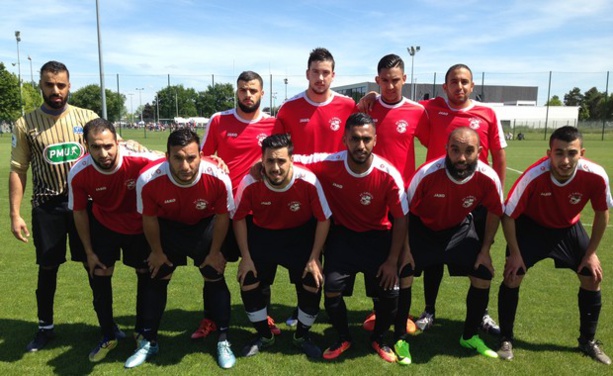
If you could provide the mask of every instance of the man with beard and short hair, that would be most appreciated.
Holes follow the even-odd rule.
[[[398,260],[405,236],[407,205],[402,176],[390,163],[372,152],[376,144],[376,127],[371,117],[363,113],[355,113],[347,117],[343,138],[346,150],[329,155],[296,156],[296,162],[306,163],[320,181],[333,213],[334,226],[331,230],[326,245],[324,265],[325,285],[325,307],[331,322],[338,335],[338,340],[323,353],[324,359],[331,360],[337,358],[352,346],[344,295],[352,289],[356,274],[362,272],[369,286],[374,286],[377,299],[375,324],[370,340],[372,347],[383,360],[396,363],[397,357],[393,350],[385,343],[383,337],[394,320],[397,304]]]
[[[536,162],[525,171],[515,183],[508,196],[502,223],[507,245],[504,273],[498,296],[498,308],[501,330],[501,344],[498,354],[504,360],[513,360],[514,323],[519,300],[520,286],[528,270],[542,259],[550,258],[554,260],[556,268],[566,268],[575,272],[580,283],[577,299],[580,322],[578,344],[579,350],[599,362],[610,365],[612,360],[602,350],[600,341],[594,339],[602,306],[601,285],[603,278],[603,270],[597,252],[609,221],[609,211],[613,204],[608,177],[604,168],[584,158],[583,138],[577,127],[565,126],[555,130],[551,135],[547,155]],[[591,235],[587,234],[580,220],[580,214],[589,201],[594,212]]]
[[[41,66],[39,86],[42,92],[44,102],[41,107],[25,115],[17,121],[13,129],[11,159],[11,171],[9,175],[9,194],[11,225],[11,231],[18,240],[27,243],[30,235],[28,228],[20,213],[20,208],[26,184],[28,167],[32,164],[33,191],[32,200],[32,226],[34,243],[36,250],[36,261],[39,266],[36,294],[38,310],[38,330],[35,337],[26,347],[26,351],[32,352],[41,349],[55,336],[53,308],[59,265],[66,261],[66,242],[68,237],[72,260],[85,262],[86,258],[74,224],[72,212],[68,208],[68,193],[67,178],[70,168],[84,153],[83,126],[89,121],[99,117],[92,111],[72,106],[67,103],[70,88],[69,73],[65,65],[56,61],[50,61]]]
[[[248,317],[257,331],[257,336],[243,349],[244,356],[252,356],[275,343],[275,338],[267,323],[267,295],[261,288],[271,286],[278,264],[288,269],[291,283],[295,285],[298,304],[297,326],[292,343],[311,358],[321,358],[321,350],[310,340],[308,333],[318,314],[323,280],[320,261],[323,246],[329,229],[331,212],[319,181],[311,171],[292,163],[292,142],[287,134],[276,134],[265,139],[262,144],[262,157],[263,179],[256,179],[248,175],[243,178],[236,197],[236,211],[233,215],[233,223],[242,258],[238,270],[238,277],[241,287],[241,295]],[[253,224],[248,228],[245,218],[249,213],[253,213]]]
[[[187,263],[187,257],[192,258],[203,277],[208,299],[213,303],[209,306],[211,318],[225,331],[220,330],[217,345],[217,360],[221,368],[232,368],[236,361],[228,339],[228,332],[231,310],[231,297],[224,275],[226,261],[237,261],[232,255],[224,254],[222,246],[229,224],[229,212],[234,209],[231,182],[227,174],[213,162],[202,157],[197,134],[188,128],[180,128],[168,136],[166,159],[154,162],[144,168],[137,182],[137,211],[142,214],[144,232],[152,251],[147,260],[152,279],[147,285],[144,303],[143,338],[139,340],[138,350],[124,362],[126,368],[137,367],[159,351],[158,340],[158,331],[167,301],[168,285],[176,267]]]
[[[410,287],[414,276],[420,276],[423,270],[432,265],[447,264],[451,276],[468,276],[471,283],[466,300],[467,310],[463,334],[460,338],[461,345],[488,357],[496,358],[497,354],[486,346],[476,332],[488,303],[490,285],[494,272],[490,254],[490,249],[504,209],[501,184],[496,172],[477,158],[481,150],[478,133],[467,127],[461,127],[452,131],[448,139],[446,155],[422,165],[416,172],[407,191],[409,203],[408,230],[408,240],[401,256],[400,285]],[[480,204],[487,209],[485,229],[483,237],[478,236],[472,212]]]
[[[77,231],[84,247],[93,295],[93,304],[101,330],[102,339],[89,355],[90,362],[98,362],[105,358],[109,352],[117,346],[117,337],[114,329],[112,288],[111,279],[113,274],[115,262],[120,259],[120,250],[123,250],[123,263],[135,269],[138,281],[137,286],[135,335],[141,335],[144,289],[149,279],[148,268],[145,261],[150,251],[143,232],[141,215],[136,211],[136,181],[142,168],[153,161],[160,158],[162,154],[148,153],[136,153],[119,144],[115,128],[108,120],[99,118],[90,121],[84,126],[83,135],[89,153],[72,166],[68,177],[69,195],[69,208],[72,210]]]
[[[244,71],[238,76],[236,95],[238,107],[214,114],[211,118],[203,136],[201,149],[204,155],[210,155],[215,154],[225,162],[228,168],[234,195],[236,193],[238,186],[253,164],[260,160],[262,140],[270,135],[276,119],[261,111],[260,104],[264,94],[262,77],[257,73],[252,71]],[[205,316],[201,321],[197,330],[191,335],[192,339],[204,338],[214,331],[221,329],[207,316],[211,308],[207,306],[214,303],[204,299]],[[240,254],[234,235],[232,226],[230,226],[224,245],[226,251],[236,255]],[[268,322],[275,335],[280,334],[280,330],[275,324],[272,318],[268,316]],[[247,220],[251,223],[251,215]],[[207,295],[203,290],[203,297]],[[228,328],[220,328],[224,331]]]

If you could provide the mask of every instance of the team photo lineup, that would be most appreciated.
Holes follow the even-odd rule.
[[[367,346],[384,361],[404,366],[422,362],[411,355],[411,336],[420,331],[427,335],[437,319],[437,298],[446,268],[450,278],[468,277],[462,332],[449,331],[459,347],[493,361],[528,361],[514,357],[515,323],[527,319],[517,314],[521,282],[529,269],[542,260],[552,259],[556,268],[571,269],[580,282],[570,331],[580,322],[575,351],[605,365],[612,364],[596,335],[602,305],[601,288],[603,272],[597,252],[607,227],[613,200],[605,168],[584,157],[583,135],[575,126],[561,126],[550,134],[546,154],[534,161],[505,192],[507,140],[494,109],[471,98],[474,86],[471,68],[455,61],[445,73],[442,96],[417,102],[402,96],[406,78],[404,61],[396,54],[383,55],[376,68],[379,91],[366,94],[359,102],[330,90],[336,72],[333,54],[321,46],[310,51],[306,65],[307,89],[285,101],[274,117],[263,111],[264,82],[258,73],[244,70],[236,79],[236,107],[213,114],[201,137],[190,125],[170,130],[164,150],[152,150],[135,141],[123,139],[113,123],[98,116],[94,111],[69,105],[70,75],[66,64],[52,60],[41,66],[39,84],[44,104],[19,119],[13,127],[9,181],[11,231],[18,241],[33,240],[38,268],[35,296],[38,324],[33,337],[23,340],[26,353],[42,350],[55,339],[54,310],[58,270],[68,259],[81,263],[89,281],[100,337],[88,345],[90,363],[102,362],[126,335],[114,318],[112,278],[118,261],[134,269],[136,285],[132,335],[136,347],[123,366],[134,369],[156,357],[164,357],[163,318],[167,303],[174,299],[168,288],[176,267],[193,263],[202,276],[202,320],[193,323],[191,338],[217,337],[214,356],[220,369],[232,369],[242,358],[273,350],[280,332],[270,309],[277,273],[287,273],[296,298],[283,303],[296,308],[284,323],[293,328],[291,344],[310,361],[332,362],[345,358],[356,344],[346,301],[352,298],[357,274],[362,274],[370,312],[359,325],[370,332]],[[232,296],[239,296],[254,336],[247,342],[233,341]],[[503,270],[495,270],[490,252],[497,231],[503,232],[506,250]],[[330,327],[334,340],[321,344],[309,331],[318,320]],[[23,219],[25,187],[30,172],[32,181],[31,225]],[[424,295],[425,307],[419,316],[410,316],[412,301]],[[579,217],[586,205],[595,212],[587,232]],[[491,283],[496,271],[503,276],[490,301]],[[426,160],[416,160],[416,142],[426,148]],[[412,291],[414,278],[422,278],[423,291]],[[237,274],[231,276],[225,267],[236,262]],[[498,317],[491,316],[488,307],[496,303]],[[226,281],[238,279],[238,290]]]

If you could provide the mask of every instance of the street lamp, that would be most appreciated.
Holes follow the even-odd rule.
[[[30,63],[31,80],[31,83],[34,88],[35,84],[33,77],[32,60],[30,56],[31,55],[28,55],[28,59]]]
[[[414,57],[417,52],[420,51],[420,46],[410,46],[412,47],[407,47],[407,50],[411,57],[411,100],[414,100],[415,90],[413,78],[414,66]]]
[[[288,78],[286,78],[284,79],[285,89],[285,101],[287,101],[287,92]]]
[[[20,31],[15,31],[16,42],[17,48],[17,53],[18,61],[17,59],[18,73],[19,86],[20,102],[21,112],[22,116],[24,115],[24,111],[22,93],[22,85],[20,69],[20,58],[19,43],[21,40],[20,35]]]

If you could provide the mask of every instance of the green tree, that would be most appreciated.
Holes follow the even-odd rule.
[[[191,117],[198,116],[198,113],[196,105],[198,97],[198,93],[192,88],[186,88],[182,85],[172,85],[174,86],[169,86],[157,92],[157,97],[152,106],[156,107],[159,103],[159,114],[161,119],[172,119],[177,116],[184,117]]]
[[[76,106],[92,110],[102,117],[102,107],[100,95],[100,85],[92,84],[84,87],[72,93],[70,103]],[[107,120],[112,122],[121,120],[122,114],[124,109],[125,95],[116,93],[108,89],[105,88],[107,109]]]
[[[23,84],[22,90],[22,94],[24,102],[24,112],[27,113],[32,111],[41,106],[43,102],[43,99],[39,87],[29,82]]]
[[[551,97],[551,99],[544,105],[549,106],[563,106],[563,104],[559,97],[556,95],[555,95]]]
[[[596,87],[593,87],[584,93],[584,99],[583,104],[587,109],[589,113],[589,120],[595,120],[602,119],[602,115],[600,111],[599,105],[604,98],[604,93],[599,92]]]
[[[0,62],[0,120],[13,122],[21,116],[21,112],[20,95],[18,78],[14,74],[7,71],[4,64]]]
[[[215,113],[229,109],[234,107],[234,90],[232,84],[228,83],[223,84],[216,84],[213,86],[209,85],[206,91],[198,93],[197,106],[198,116],[209,117]]]
[[[571,91],[564,95],[564,105],[569,106],[580,106],[583,102],[583,95],[578,87],[574,87]]]

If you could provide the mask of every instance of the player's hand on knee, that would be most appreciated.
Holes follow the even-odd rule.
[[[310,273],[314,280],[316,289],[320,289],[323,284],[324,280],[321,263],[318,259],[310,259],[307,263],[304,270],[302,276],[302,280]]]
[[[31,235],[26,224],[22,217],[18,217],[12,218],[11,225],[11,230],[15,238],[25,243],[28,243],[28,237]]]
[[[487,251],[488,252],[481,251],[477,256],[477,257],[476,261],[474,265],[474,269],[477,270],[479,267],[481,265],[488,269],[492,275],[493,277],[494,275],[494,269],[490,253]]]
[[[92,252],[87,254],[87,266],[89,273],[90,277],[93,277],[95,269],[98,268],[105,270],[107,269],[106,265],[103,264],[99,259],[96,254]]]
[[[519,272],[521,271],[525,272],[527,269],[520,254],[510,254],[506,259],[503,275],[504,279],[512,281],[517,277]]]
[[[242,287],[244,283],[246,275],[250,272],[252,272],[255,278],[257,278],[257,272],[255,268],[254,264],[251,258],[241,258],[241,259],[238,266],[237,275],[237,280]]]
[[[203,263],[198,267],[202,268],[206,265],[209,265],[215,269],[219,274],[223,274],[225,270],[226,263],[226,259],[220,251],[214,252],[211,251],[206,257]]]
[[[398,282],[397,267],[397,260],[386,260],[379,268],[376,276],[379,281],[380,286],[384,289],[387,290],[393,289]]]
[[[151,252],[147,260],[148,267],[151,274],[151,278],[155,278],[160,269],[164,265],[166,265],[173,268],[173,264],[171,263],[163,252]]]
[[[593,281],[598,283],[602,281],[603,277],[603,272],[598,256],[594,253],[588,255],[586,254],[583,258],[581,264],[578,266],[577,273],[581,273],[584,268],[587,268],[591,273]]]

